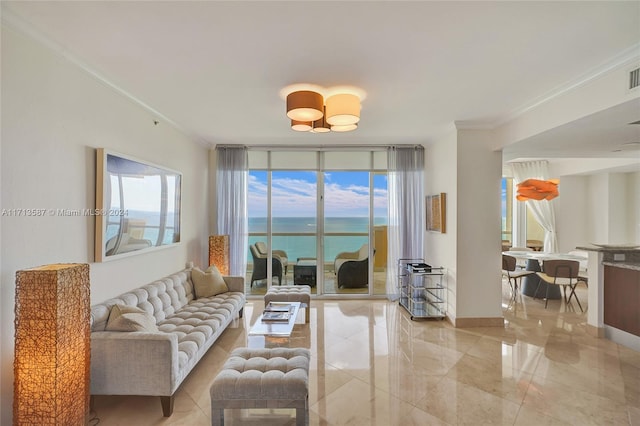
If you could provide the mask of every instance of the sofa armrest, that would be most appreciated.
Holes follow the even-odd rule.
[[[173,394],[182,379],[179,370],[178,345],[178,336],[170,333],[125,332],[115,332],[105,331],[91,333],[91,394],[104,395],[141,395],[168,396]]]
[[[244,277],[240,276],[223,276],[223,278],[228,287],[230,292],[240,292],[245,293],[245,281]]]

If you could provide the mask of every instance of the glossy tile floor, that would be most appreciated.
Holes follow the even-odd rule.
[[[310,424],[315,425],[486,425],[640,425],[640,353],[603,339],[592,338],[585,333],[586,315],[564,306],[560,301],[551,301],[545,311],[543,301],[524,297],[513,304],[506,283],[503,289],[505,328],[481,328],[455,329],[444,320],[410,320],[406,312],[395,303],[382,300],[312,300],[311,324],[296,324],[291,345],[309,347],[312,353],[310,377]],[[94,406],[100,425],[210,425],[208,388],[231,349],[255,343],[247,341],[247,332],[263,308],[261,300],[250,300],[245,309],[245,317],[226,330],[176,393],[174,415],[163,419],[158,397],[95,397]],[[295,425],[293,410],[226,410],[228,425]],[[587,301],[586,289],[582,288],[578,292],[581,302]]]

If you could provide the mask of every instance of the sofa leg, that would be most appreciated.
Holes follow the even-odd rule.
[[[242,318],[243,316],[244,307],[243,309],[242,307],[239,311],[239,318]]]
[[[212,426],[224,426],[224,408],[219,408],[213,409],[212,407],[211,413],[212,419],[212,423],[211,421]]]
[[[169,417],[172,415],[174,403],[174,396],[172,395],[170,396],[161,396],[160,398],[164,417]]]

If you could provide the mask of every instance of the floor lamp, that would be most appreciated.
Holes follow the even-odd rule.
[[[216,266],[222,275],[229,275],[229,235],[213,235],[209,237],[209,266],[214,265]]]
[[[86,425],[89,411],[90,341],[90,305],[89,264],[54,264],[16,272],[15,328],[14,386],[13,425]]]

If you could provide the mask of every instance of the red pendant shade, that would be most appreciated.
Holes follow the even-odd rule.
[[[546,181],[535,179],[528,179],[517,184],[517,200],[521,201],[532,200],[544,200],[542,199],[550,200],[557,197],[559,194],[558,189],[559,179],[551,179]]]

